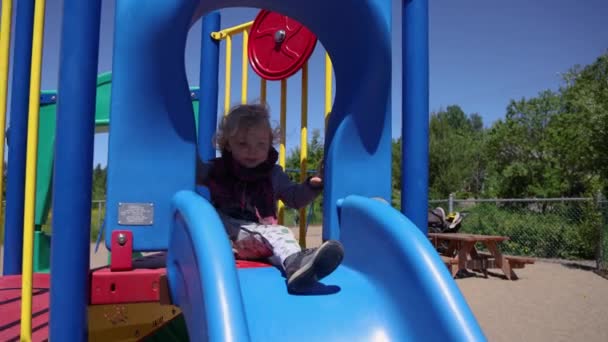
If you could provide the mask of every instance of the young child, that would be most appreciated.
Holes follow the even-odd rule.
[[[284,271],[287,279],[288,290],[293,293],[303,292],[317,281],[333,272],[343,260],[343,246],[337,241],[326,241],[318,248],[302,250],[290,229],[277,224],[277,200],[282,200],[288,207],[301,208],[310,203],[321,193],[323,186],[322,174],[311,177],[301,184],[294,183],[276,162],[278,158],[278,152],[271,146],[278,133],[271,127],[269,112],[266,106],[258,104],[234,106],[222,120],[215,137],[215,143],[221,152],[221,157],[213,159],[208,163],[199,162],[197,166],[197,184],[208,186],[211,196],[211,202],[218,211],[233,246],[234,251],[238,259],[268,259],[271,263]]]

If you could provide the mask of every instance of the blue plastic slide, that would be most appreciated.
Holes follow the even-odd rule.
[[[485,337],[455,283],[432,246],[423,234],[402,214],[382,202],[359,196],[349,196],[339,204],[340,232],[345,249],[344,263],[308,295],[292,295],[287,292],[284,278],[276,267],[236,269],[230,245],[216,211],[205,199],[190,191],[181,191],[173,199],[174,218],[168,255],[167,270],[173,300],[184,312],[191,341],[417,341],[421,340],[460,341],[484,341]]]

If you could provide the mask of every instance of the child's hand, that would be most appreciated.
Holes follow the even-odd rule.
[[[317,188],[319,188],[323,186],[323,180],[321,177],[317,176],[314,176],[309,179],[309,183],[312,187]]]
[[[316,188],[320,188],[323,187],[323,183],[324,165],[324,160],[322,160],[318,167],[317,174],[312,177],[309,179],[309,183],[312,187]]]

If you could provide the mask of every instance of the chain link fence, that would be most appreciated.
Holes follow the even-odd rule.
[[[429,202],[429,208],[442,207],[448,212],[459,212],[464,216],[459,232],[508,236],[509,240],[501,244],[501,249],[507,254],[521,255],[545,258],[596,260],[599,269],[608,270],[608,204],[604,198],[561,198],[539,199],[456,199],[451,196],[445,200],[433,200]]]
[[[604,277],[608,278],[608,201],[605,197],[598,196],[598,209],[601,214],[600,222],[598,250],[597,255],[597,266],[598,270]]]
[[[447,199],[429,201],[429,208],[442,207],[447,212],[459,212],[464,215],[460,232],[491,235],[502,235],[511,238],[500,246],[504,252],[510,254],[547,258],[596,260],[598,269],[608,275],[608,201],[605,197],[589,198],[518,199],[456,199],[451,196]],[[92,239],[96,238],[105,216],[105,200],[95,200],[92,204]],[[286,220],[290,223],[297,218],[295,210],[292,216],[287,215]],[[316,208],[313,216],[320,215],[320,209]]]

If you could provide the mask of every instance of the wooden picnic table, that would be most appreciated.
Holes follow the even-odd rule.
[[[444,241],[448,243],[447,249],[442,255],[442,259],[446,264],[454,277],[461,270],[480,270],[487,278],[487,273],[488,269],[496,268],[502,270],[506,278],[510,280],[514,280],[518,279],[513,269],[516,268],[523,268],[526,264],[530,264],[534,263],[534,259],[525,257],[502,255],[498,244],[509,239],[507,236],[485,235],[461,233],[429,233],[428,235],[435,247],[438,247]],[[487,249],[487,252],[478,251],[476,247],[479,243]]]

